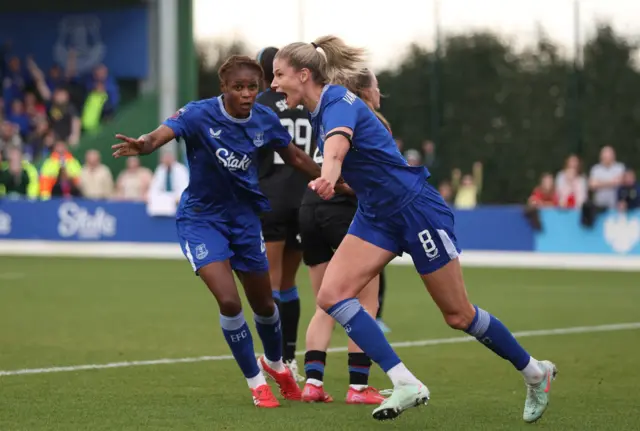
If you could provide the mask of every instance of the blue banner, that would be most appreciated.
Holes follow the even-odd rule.
[[[0,239],[27,240],[137,242],[177,242],[177,236],[174,217],[151,217],[147,215],[146,205],[139,203],[80,200],[23,201],[0,200]],[[520,207],[488,207],[467,211],[456,211],[456,236],[463,250],[482,250],[533,251],[533,232],[525,220]]]
[[[580,211],[570,210],[545,209],[541,211],[542,232],[536,235],[535,242],[535,250],[540,252],[561,253],[588,253],[626,255],[640,255],[640,211],[635,211],[624,213],[613,211],[598,215],[593,228],[582,227],[580,220]]]
[[[137,8],[99,11],[87,13],[0,13],[0,43],[12,41],[11,54],[20,56],[24,61],[26,56],[32,55],[41,68],[45,69],[55,64],[65,67],[69,50],[74,48],[77,53],[76,67],[81,74],[89,72],[97,65],[104,63],[109,69],[112,76],[120,78],[145,78],[148,73],[148,14],[145,8]]]
[[[175,219],[171,217],[148,217],[144,203],[106,202],[84,200],[62,201],[58,200],[42,201],[22,201],[0,200],[0,239],[30,239],[64,241],[104,241],[127,242],[177,242]]]
[[[486,207],[479,207],[472,210],[455,210],[455,233],[459,244],[463,250],[521,251],[532,251],[534,246],[534,234],[533,230],[523,215],[523,208],[519,206],[490,206]]]

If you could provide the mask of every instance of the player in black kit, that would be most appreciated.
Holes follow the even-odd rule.
[[[334,253],[347,233],[357,208],[357,198],[339,194],[327,202],[309,189],[304,196],[300,210],[300,226],[304,263],[308,265],[313,290],[317,296],[326,269]],[[307,329],[306,340],[305,369],[307,379],[302,396],[302,402],[333,402],[332,397],[324,391],[323,380],[327,349],[329,345],[334,323],[334,319],[318,307]],[[368,381],[371,359],[350,340],[348,349],[349,383],[346,399],[347,404],[379,404],[385,399],[376,389],[368,386]],[[376,110],[379,106],[380,95],[376,76],[365,68],[348,88],[366,102],[376,114],[381,122],[389,129],[388,123]],[[360,303],[373,317],[380,306],[378,297],[380,277],[375,277],[358,296]],[[314,142],[314,162],[322,164],[322,157]]]
[[[264,214],[262,220],[262,226],[269,265],[269,270],[274,298],[278,305],[281,317],[283,342],[283,359],[289,367],[298,381],[305,381],[299,374],[295,355],[297,335],[300,316],[300,304],[296,284],[296,274],[302,258],[298,222],[298,213],[303,195],[308,185],[308,178],[284,163],[280,156],[268,146],[263,146],[259,153],[259,174],[260,188],[270,201],[272,211]],[[288,109],[284,94],[271,91],[270,86],[273,79],[273,60],[278,48],[268,47],[259,52],[257,59],[265,73],[265,91],[257,97],[256,102],[269,107],[277,113],[283,126],[289,130],[294,143],[310,155],[312,132],[308,111],[300,106],[296,109]]]

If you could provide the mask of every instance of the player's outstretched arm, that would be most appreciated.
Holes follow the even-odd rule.
[[[170,128],[164,125],[160,125],[157,129],[150,133],[143,135],[136,139],[118,133],[115,137],[122,142],[112,146],[113,153],[113,157],[117,158],[125,156],[147,155],[174,139],[176,138],[174,131]]]
[[[309,187],[324,199],[330,199],[333,197],[336,185],[341,177],[342,164],[348,152],[351,145],[349,138],[353,133],[351,129],[344,127],[338,127],[327,133],[327,137],[324,146],[324,150],[323,154],[324,158],[320,177],[310,182]]]
[[[320,176],[321,172],[320,166],[314,162],[312,158],[292,142],[290,142],[288,146],[281,148],[277,148],[276,150],[282,158],[286,164],[290,165],[308,175],[312,180]]]

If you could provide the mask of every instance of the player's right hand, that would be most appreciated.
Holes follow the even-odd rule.
[[[116,138],[123,142],[116,144],[112,146],[113,153],[113,157],[117,158],[125,156],[134,156],[144,154],[144,149],[145,143],[144,139],[140,138],[137,139],[125,136],[126,135],[116,134]]]
[[[322,199],[326,200],[330,200],[335,194],[334,186],[327,180],[321,177],[319,177],[309,183],[309,187],[319,195]]]

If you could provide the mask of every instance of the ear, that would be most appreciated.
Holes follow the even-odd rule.
[[[312,75],[310,70],[306,68],[304,68],[299,71],[299,78],[302,83],[304,83],[312,79]]]

